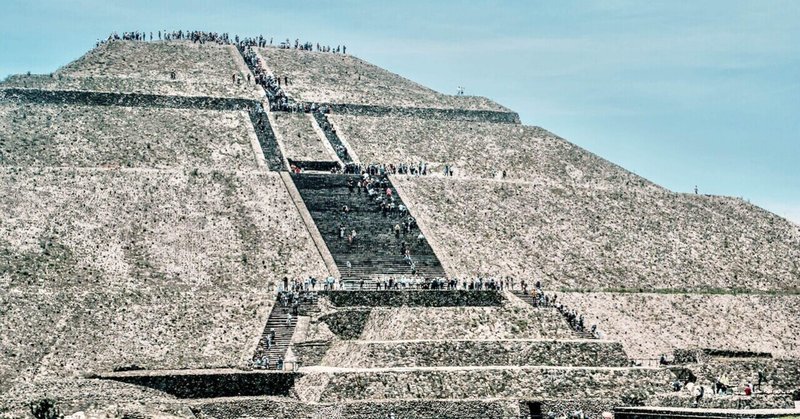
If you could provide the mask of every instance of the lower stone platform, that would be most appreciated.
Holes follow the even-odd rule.
[[[377,400],[413,400],[444,399],[465,400],[484,399],[489,395],[494,399],[526,400],[535,399],[556,399],[565,397],[581,399],[616,399],[628,393],[634,393],[646,397],[668,390],[672,375],[668,370],[655,368],[554,367],[514,366],[490,367],[433,367],[364,369],[323,367],[301,367],[303,376],[296,381],[294,391],[301,400],[308,402],[332,403]]]
[[[793,418],[800,417],[800,410],[796,409],[719,409],[685,408],[647,407],[619,407],[614,410],[614,419],[672,419],[676,418],[691,419],[746,418],[750,419],[763,418]]]
[[[516,418],[520,417],[520,408],[517,402],[505,400],[480,401],[474,400],[439,400],[411,401],[401,400],[395,401],[332,403],[305,403],[290,399],[270,398],[231,398],[233,399],[197,401],[190,407],[197,417],[226,419],[235,418],[262,418],[285,419],[316,418],[347,418],[372,419],[403,418],[426,419],[453,419]]]
[[[709,409],[790,409],[794,407],[793,395],[789,392],[772,393],[756,392],[750,396],[740,395],[732,395],[716,396],[712,394],[706,394],[697,407]],[[656,396],[648,400],[647,404],[653,406],[675,407],[682,408],[690,408],[695,407],[695,398],[685,390],[677,393],[667,393]]]

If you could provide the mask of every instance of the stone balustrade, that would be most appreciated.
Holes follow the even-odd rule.
[[[700,407],[706,409],[794,409],[794,403],[790,394],[773,394],[757,393],[751,396],[745,396],[741,393],[737,395],[723,395],[705,394],[701,402],[695,405],[695,396],[685,391],[674,393],[665,393],[654,396],[646,402],[651,406],[657,406],[679,408],[689,408]]]
[[[800,389],[800,361],[793,359],[732,359],[714,359],[707,362],[696,364],[690,364],[686,366],[698,377],[699,382],[710,385],[718,378],[725,377],[728,385],[736,387],[741,392],[747,383],[757,386],[759,382],[759,371],[762,372],[761,390],[769,393],[773,392],[788,393]]]

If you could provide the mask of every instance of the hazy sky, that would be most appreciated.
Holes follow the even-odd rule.
[[[524,124],[542,126],[579,145],[675,191],[690,192],[697,184],[702,193],[739,196],[800,223],[800,1],[590,1],[395,1],[391,2],[325,1],[117,1],[99,0],[61,1],[2,0],[0,10],[0,78],[20,72],[48,73],[85,53],[100,38],[115,30],[197,29],[348,45],[348,52],[442,92],[453,93],[463,84],[467,94],[484,95],[519,112]]]

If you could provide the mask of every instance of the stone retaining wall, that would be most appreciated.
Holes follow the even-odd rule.
[[[324,357],[330,346],[329,342],[303,342],[294,344],[291,347],[292,351],[299,362],[301,362],[303,366],[314,365],[319,365]]]
[[[593,399],[612,398],[633,390],[649,395],[667,390],[671,376],[668,370],[648,369],[540,368],[477,368],[473,369],[436,369],[405,371],[388,371],[384,370],[341,372],[331,373],[329,382],[321,395],[321,402],[334,402],[379,399],[468,399],[486,397],[517,399],[558,398],[568,394],[571,398],[589,398]]]
[[[326,323],[330,330],[341,339],[355,339],[359,338],[370,315],[370,310],[344,310],[325,315],[320,317],[319,321]]]
[[[222,171],[252,171],[258,168],[251,139],[255,135],[252,124],[244,111],[223,111],[200,109],[181,109],[158,107],[89,106],[70,104],[38,104],[30,102],[0,101],[0,136],[3,150],[0,165],[25,167],[30,166],[167,169],[212,169]]]
[[[492,341],[445,340],[441,341],[375,342],[358,341],[354,342],[336,342],[322,360],[321,365],[348,368],[413,367],[539,365],[555,366],[618,367],[628,366],[629,362],[620,343],[599,341],[528,341],[502,340]]]
[[[53,104],[72,104],[98,106],[156,107],[171,108],[183,108],[217,110],[241,110],[254,107],[258,102],[254,100],[245,99],[201,96],[173,96],[153,94],[123,93],[53,90],[8,88],[0,90],[0,100],[4,99]]]
[[[135,375],[121,375],[107,378],[112,380],[152,388],[169,394],[179,398],[203,398],[272,395],[288,395],[291,388],[299,375],[295,373],[271,372],[267,373],[255,372],[247,373],[206,374]]]
[[[359,339],[378,341],[411,340],[478,340],[501,339],[544,339],[561,340],[576,339],[575,333],[557,311],[550,309],[536,309],[523,303],[518,307],[509,301],[498,307],[381,307],[372,309]]]
[[[448,109],[407,107],[393,107],[351,104],[327,104],[336,113],[360,116],[387,117],[396,117],[400,116],[424,119],[433,119],[457,121],[482,122],[520,124],[519,114],[512,112],[506,112],[486,110]]]

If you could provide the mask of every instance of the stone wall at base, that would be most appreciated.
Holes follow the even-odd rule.
[[[149,388],[115,381],[96,379],[48,379],[42,380],[28,381],[17,385],[7,392],[0,394],[0,418],[18,418],[29,417],[28,403],[37,402],[46,398],[54,401],[61,412],[68,415],[75,412],[112,407],[117,412],[127,412],[132,405],[139,408],[145,407],[172,406],[163,410],[184,410],[173,403],[177,400],[163,392]]]
[[[622,404],[621,400],[617,398],[591,399],[574,399],[559,398],[533,401],[541,403],[541,411],[543,415],[553,414],[557,417],[567,416],[577,411],[583,412],[587,418],[601,418],[603,413],[612,411],[614,407]],[[526,402],[520,402],[520,408],[521,414],[530,414],[530,405]]]
[[[754,419],[797,418],[798,410],[784,410],[778,409],[766,410],[744,409],[739,410],[725,409],[699,409],[677,408],[645,407],[622,407],[614,409],[614,418],[619,419],[672,419],[676,418],[689,419],[712,419],[729,418]]]
[[[726,376],[729,385],[741,389],[748,381],[755,386],[758,382],[758,371],[763,373],[762,387],[768,391],[780,391],[789,392],[800,388],[800,360],[741,359],[721,359],[699,364],[690,364],[686,365],[698,378],[701,383],[712,384],[716,378]]]
[[[489,401],[463,401],[441,400],[409,401],[379,401],[327,404],[306,404],[291,399],[269,398],[246,400],[210,401],[195,405],[192,409],[199,418],[254,418],[295,419],[332,417],[339,418],[384,419],[394,416],[395,418],[432,419],[473,419],[496,418],[517,418],[520,412],[517,402],[503,400]]]
[[[628,366],[629,362],[620,343],[597,341],[542,341],[520,340],[431,340],[425,341],[373,342],[366,341],[344,342],[335,342],[322,360],[321,365],[345,368],[417,367],[470,366],[522,366],[526,365],[557,366],[616,367]]]
[[[791,393],[773,394],[756,393],[754,396],[732,396],[716,397],[712,395],[706,395],[697,406],[704,408],[739,409],[745,408],[754,409],[778,409],[793,408],[794,404]],[[675,393],[667,393],[654,396],[647,401],[647,404],[653,406],[678,407],[689,408],[694,407],[694,396],[685,391]]]

